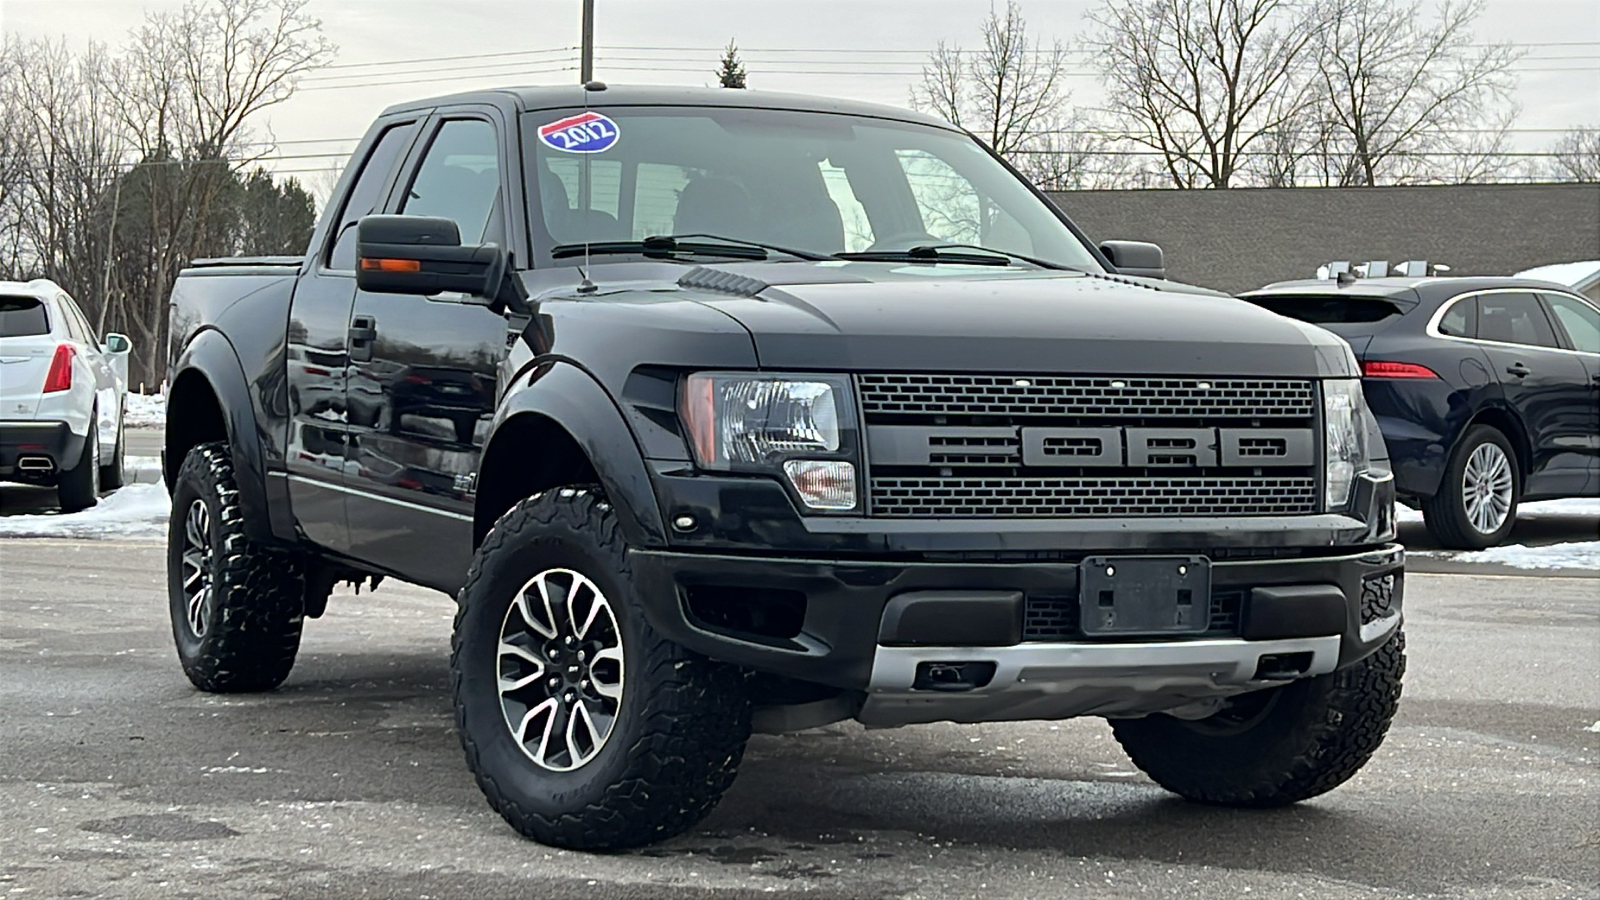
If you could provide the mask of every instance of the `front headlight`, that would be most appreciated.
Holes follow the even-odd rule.
[[[1371,456],[1368,440],[1367,419],[1371,416],[1366,407],[1360,381],[1355,378],[1323,381],[1325,441],[1325,504],[1329,511],[1341,509],[1348,505],[1356,476],[1368,470]]]
[[[849,382],[841,376],[777,375],[729,372],[692,373],[684,382],[681,411],[696,461],[703,470],[782,472],[806,506],[816,509],[844,510],[856,507],[856,478],[847,439],[854,431]]]

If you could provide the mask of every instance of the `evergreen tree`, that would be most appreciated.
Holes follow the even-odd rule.
[[[735,42],[731,39],[720,62],[720,68],[715,71],[720,86],[726,88],[743,89],[747,87],[746,79],[747,75],[746,68],[739,58]]]

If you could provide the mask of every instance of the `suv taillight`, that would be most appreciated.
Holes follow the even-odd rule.
[[[72,375],[72,363],[75,356],[75,348],[69,344],[58,344],[49,368],[42,393],[50,393],[70,390]]]
[[[1389,361],[1369,361],[1362,364],[1363,377],[1370,378],[1413,379],[1437,379],[1439,376],[1429,368],[1418,364]]]

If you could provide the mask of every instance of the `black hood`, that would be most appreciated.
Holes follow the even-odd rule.
[[[750,282],[731,277],[721,291],[686,286],[700,302],[728,314],[751,332],[762,368],[857,371],[963,371],[1344,377],[1355,376],[1344,342],[1322,329],[1279,316],[1245,302],[1176,285],[1166,290],[1118,279],[1064,272],[976,272],[966,267],[917,265],[900,267],[817,265],[720,266],[712,271],[747,276]]]

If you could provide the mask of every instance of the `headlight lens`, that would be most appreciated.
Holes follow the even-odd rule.
[[[853,422],[849,383],[843,376],[783,375],[713,372],[692,374],[686,379],[680,408],[696,461],[702,469],[726,471],[757,471],[785,476],[806,508],[844,512],[857,506],[856,476],[853,461]]]
[[[1360,381],[1355,379],[1324,380],[1323,387],[1325,438],[1325,503],[1328,510],[1341,509],[1349,503],[1355,479],[1369,468],[1370,454],[1368,444],[1367,412]]]

